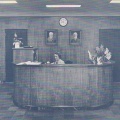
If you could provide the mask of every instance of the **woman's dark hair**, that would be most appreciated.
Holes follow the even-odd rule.
[[[58,55],[61,60],[61,54],[58,52],[54,53],[54,54]]]

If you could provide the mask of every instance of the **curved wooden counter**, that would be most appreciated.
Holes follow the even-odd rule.
[[[46,65],[48,64],[42,65],[15,65],[15,71],[14,80],[15,84],[14,93],[14,102],[19,106],[35,106],[39,107],[40,106],[56,107],[62,106],[67,107],[65,106],[78,107],[97,107],[103,105],[105,105],[113,101],[112,84],[112,71],[113,65],[114,64],[111,63],[103,65],[79,64],[75,64],[55,65]]]

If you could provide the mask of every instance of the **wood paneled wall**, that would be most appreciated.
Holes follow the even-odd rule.
[[[66,17],[68,20],[68,25],[62,28],[59,24],[59,20],[61,17],[65,17],[66,16],[57,16],[59,17],[51,16],[46,16],[44,17],[1,17],[0,20],[0,51],[1,49],[0,56],[0,78],[1,80],[5,80],[5,29],[28,29],[28,45],[31,45],[39,48],[39,61],[45,61],[45,62],[51,59],[54,52],[58,51],[61,52],[63,60],[70,60],[74,62],[75,63],[87,63],[88,59],[88,55],[87,52],[88,50],[92,51],[99,43],[99,29],[119,29],[120,27],[120,17],[106,17],[108,16],[103,17],[91,16],[85,17],[87,16],[81,17],[83,16],[78,17],[68,16]],[[45,40],[44,31],[47,29],[58,29],[58,45],[56,46],[51,46],[45,45]],[[71,29],[81,29],[82,31],[82,45],[80,46],[70,46],[69,43],[69,30],[73,30]]]

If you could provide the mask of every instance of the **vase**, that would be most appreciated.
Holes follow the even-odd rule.
[[[99,65],[103,64],[102,61],[102,57],[97,57],[97,65]]]

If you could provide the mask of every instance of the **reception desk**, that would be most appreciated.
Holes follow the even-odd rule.
[[[15,82],[14,91],[14,101],[16,105],[24,107],[27,106],[33,106],[38,107],[42,106],[53,107],[97,107],[108,104],[112,102],[113,102],[112,82],[113,78],[112,73],[113,67],[113,63],[110,63],[102,65],[82,64],[76,64],[54,65],[49,64],[37,65],[14,65],[15,74],[14,75],[14,84]]]

